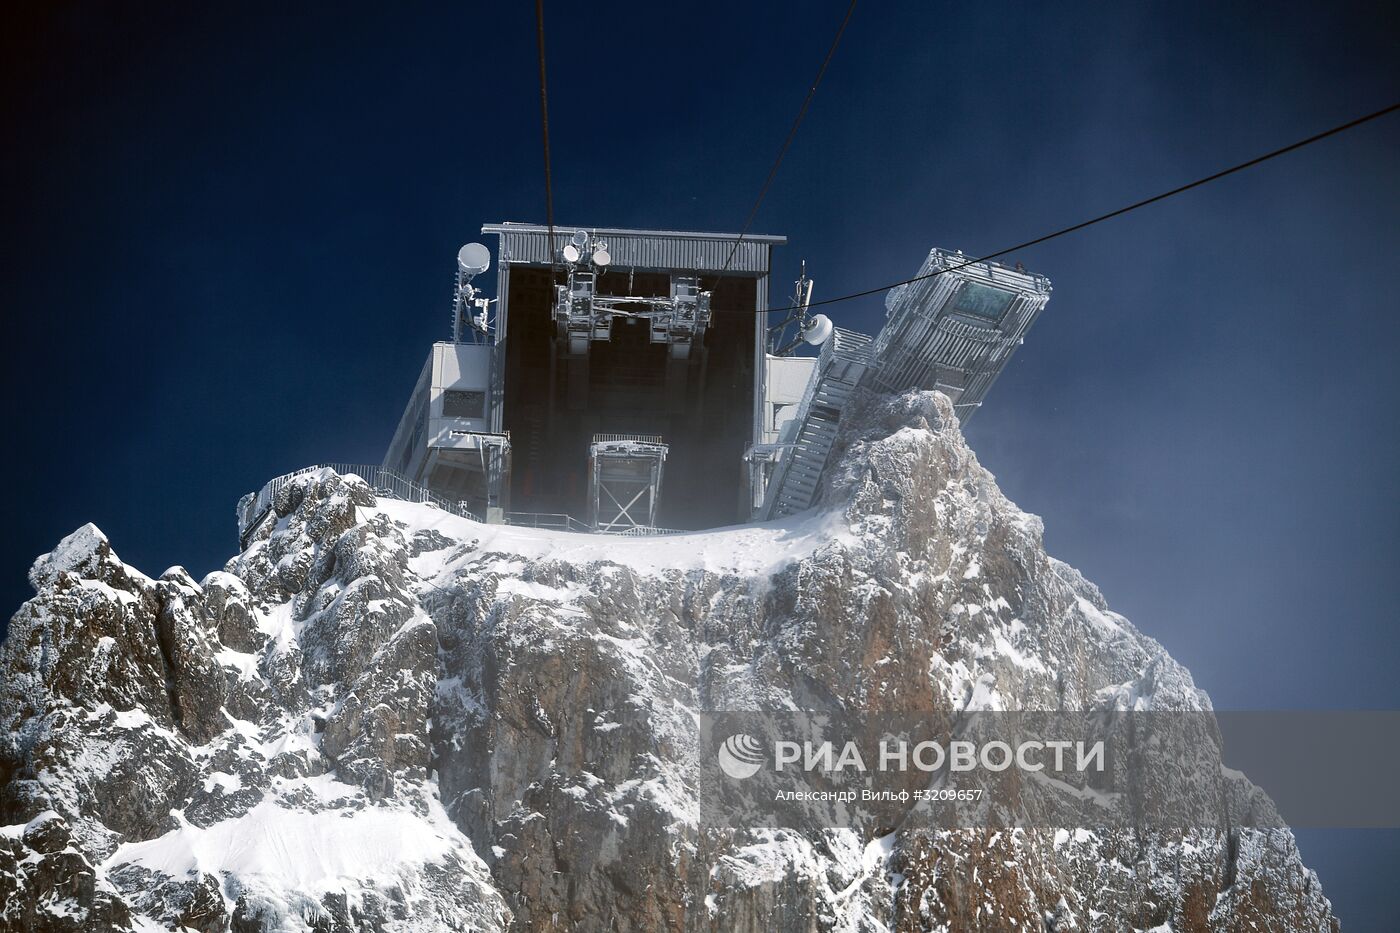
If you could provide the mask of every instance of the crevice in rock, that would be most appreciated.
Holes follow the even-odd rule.
[[[183,729],[183,712],[179,697],[177,677],[178,671],[174,657],[172,623],[168,622],[167,603],[165,597],[157,593],[154,625],[157,645],[162,666],[163,685],[166,692],[172,718],[177,727]]]
[[[1226,842],[1225,863],[1222,875],[1221,891],[1228,890],[1236,883],[1238,872],[1239,846],[1239,829],[1231,829],[1227,835]]]

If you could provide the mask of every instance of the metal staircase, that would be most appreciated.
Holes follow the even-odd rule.
[[[838,327],[825,344],[799,408],[791,443],[785,445],[763,504],[763,518],[774,519],[801,512],[815,504],[821,478],[835,441],[841,413],[868,368],[873,364],[872,337]]]

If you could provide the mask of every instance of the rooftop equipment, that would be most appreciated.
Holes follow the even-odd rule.
[[[470,283],[475,276],[486,271],[490,264],[490,254],[488,249],[480,243],[469,243],[460,248],[457,259],[457,279],[454,293],[452,331],[454,343],[465,341],[476,343],[489,343],[493,323],[489,318],[489,308],[497,299],[478,298],[474,287]]]

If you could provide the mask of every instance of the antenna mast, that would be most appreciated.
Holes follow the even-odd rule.
[[[489,315],[490,305],[498,299],[478,297],[475,287],[470,284],[473,278],[487,269],[490,263],[490,253],[486,247],[478,243],[470,243],[463,246],[458,252],[451,327],[453,343],[476,343],[489,342],[494,322]]]
[[[814,282],[806,275],[805,259],[801,264],[799,276],[795,283],[795,290],[786,317],[778,324],[768,327],[768,348],[770,353],[776,356],[789,356],[804,342],[818,344],[824,341],[829,332],[830,322],[824,315],[808,317],[808,308],[811,301]]]

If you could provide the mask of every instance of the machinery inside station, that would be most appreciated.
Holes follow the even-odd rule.
[[[512,269],[508,293],[510,334],[504,352],[502,427],[512,441],[511,508],[518,511],[583,515],[595,497],[590,472],[590,449],[598,436],[655,437],[669,448],[664,479],[673,495],[660,496],[655,520],[663,527],[685,529],[731,524],[748,518],[742,509],[743,453],[751,438],[755,387],[755,279],[729,276],[712,298],[713,278],[615,269],[557,274],[564,282],[551,292],[551,269]]]

